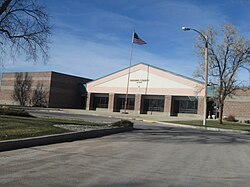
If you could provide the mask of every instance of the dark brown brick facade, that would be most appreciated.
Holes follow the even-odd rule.
[[[86,104],[86,91],[84,94],[83,85],[84,84],[90,81],[90,79],[72,76],[53,72],[52,75],[51,82],[51,86],[49,99],[50,107],[72,108],[84,108],[85,104]],[[82,98],[85,97],[85,99]]]

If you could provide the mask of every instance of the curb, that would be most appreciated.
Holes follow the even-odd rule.
[[[220,128],[208,127],[197,126],[187,125],[172,123],[158,121],[152,120],[145,120],[140,118],[136,118],[135,120],[140,121],[151,123],[156,123],[166,125],[178,127],[188,128],[195,129],[206,130],[210,131],[223,132],[230,132],[244,134],[250,134],[250,132],[241,130],[237,130],[225,129]]]
[[[108,116],[104,114],[91,114],[89,115],[96,116],[107,117],[111,118],[122,119],[132,120],[135,118],[131,117],[120,116],[118,115],[116,116],[112,115],[108,115]]]
[[[87,114],[85,115],[97,116],[106,117],[120,119],[134,120],[135,118],[136,117],[130,116],[114,115],[110,114],[94,113],[87,113],[89,114],[83,113],[72,113],[66,112],[62,110],[61,111],[59,110],[39,110],[42,111],[57,113],[64,113],[68,115],[71,114],[83,115]],[[27,111],[29,111],[28,109]]]
[[[153,120],[148,120],[141,118],[136,118],[133,120],[140,121],[141,121],[149,123],[162,123],[162,124],[166,122],[164,122]]]
[[[57,143],[70,142],[78,140],[81,140],[93,138],[97,138],[113,134],[126,132],[134,130],[133,129],[133,127],[120,127],[116,128],[108,129],[95,130],[84,132],[75,132],[59,134],[44,136],[28,138],[21,139],[15,140],[0,141],[0,152],[5,151],[15,150],[16,149],[27,148],[35,146],[39,146],[53,144]]]
[[[197,126],[185,125],[172,123],[160,122],[160,121],[156,123],[164,124],[172,126],[181,127],[187,128],[198,129],[211,131],[222,132],[230,132],[244,134],[250,134],[250,132],[241,130],[237,130],[225,129],[220,128],[208,127]]]

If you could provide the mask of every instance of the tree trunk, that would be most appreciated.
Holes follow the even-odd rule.
[[[21,96],[19,101],[21,106],[25,106],[25,101],[23,97],[24,96]]]
[[[219,104],[219,123],[222,124],[223,124],[223,120],[222,122],[223,118],[224,105],[224,101],[221,101]]]

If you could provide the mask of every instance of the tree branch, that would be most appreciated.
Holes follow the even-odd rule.
[[[11,2],[13,0],[5,0],[2,4],[0,8],[0,15],[4,14],[3,13],[3,11],[4,13]]]

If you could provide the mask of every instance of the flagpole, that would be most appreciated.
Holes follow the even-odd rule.
[[[149,66],[148,64],[147,71],[147,77],[146,82],[147,80],[146,84],[145,95],[147,95],[148,86],[149,78]]]
[[[124,112],[126,115],[127,111],[127,104],[128,94],[129,86],[130,78],[130,74],[132,62],[133,47],[134,42],[133,44],[134,34],[136,32],[133,32],[132,37],[131,47],[130,52],[130,62],[129,66],[128,77],[126,90],[125,103]]]

